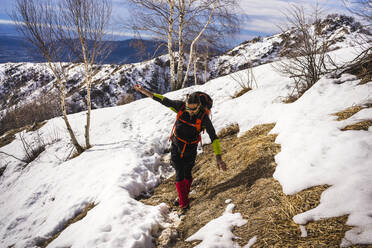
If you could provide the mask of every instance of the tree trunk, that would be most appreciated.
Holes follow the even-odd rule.
[[[185,87],[188,76],[188,75],[192,61],[192,57],[193,57],[195,43],[196,43],[206,29],[210,23],[212,17],[216,6],[215,4],[210,14],[209,18],[207,22],[196,38],[192,41],[190,48],[189,60],[188,63],[184,79],[182,84],[182,88],[184,88]]]
[[[184,26],[185,4],[185,0],[179,0],[179,9],[180,7],[179,13],[180,11],[179,18],[179,31],[178,38],[179,46],[178,59],[177,78],[177,89],[181,88],[182,84],[183,74],[183,67],[184,61],[183,63],[184,49],[183,32]]]
[[[193,60],[195,61],[193,62],[194,66],[193,72],[194,74],[194,82],[196,86],[198,84],[197,73],[197,63],[198,59],[194,54]]]
[[[208,44],[206,48],[206,53],[204,55],[204,84],[207,80],[208,64],[209,54],[209,49]]]
[[[172,37],[173,31],[173,25],[174,19],[173,21],[174,7],[174,0],[168,0],[168,1],[170,8],[170,14],[168,20],[168,51],[170,62],[170,81],[171,91],[173,91],[177,89],[177,87],[175,77],[175,62],[173,50],[173,41]]]
[[[91,107],[91,102],[90,87],[91,89],[90,81],[90,77],[89,79],[87,75],[86,79],[87,95],[87,115],[85,129],[85,133],[86,149],[88,149],[91,147],[90,140],[90,125]]]
[[[58,81],[59,88],[60,92],[60,99],[61,109],[63,114],[63,118],[67,129],[71,139],[71,141],[78,153],[79,154],[80,154],[85,151],[84,150],[80,145],[77,140],[72,129],[67,116],[66,106],[65,102],[64,87],[62,82],[61,79],[57,79]]]

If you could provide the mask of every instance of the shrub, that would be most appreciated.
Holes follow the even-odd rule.
[[[294,101],[300,97],[309,89],[324,75],[330,71],[326,65],[331,58],[325,54],[328,52],[331,45],[326,38],[319,34],[321,20],[320,19],[321,10],[316,7],[311,15],[307,16],[303,7],[293,5],[288,11],[288,15],[286,15],[288,23],[294,27],[288,30],[282,29],[284,34],[282,35],[284,46],[280,53],[281,56],[285,56],[288,60],[280,60],[274,67],[278,72],[293,79],[293,83],[290,85],[291,91],[288,97],[289,101]],[[319,31],[319,32],[312,32],[312,25]],[[295,32],[295,36],[293,37],[287,32],[290,31]]]
[[[61,115],[61,111],[59,101],[59,97],[55,94],[49,94],[40,96],[32,101],[32,102],[21,105],[21,106],[17,105],[11,108],[7,109],[3,115],[0,120],[0,135],[1,135],[10,130],[41,122],[48,119]]]
[[[135,94],[129,93],[125,94],[118,102],[118,105],[123,105],[127,104],[136,100],[135,96],[133,95]]]
[[[36,138],[32,141],[31,142],[26,140],[24,136],[24,132],[21,132],[19,135],[20,138],[22,143],[23,149],[25,153],[25,157],[24,157],[23,161],[27,164],[33,161],[44,151],[47,144],[46,143],[38,131],[37,134]]]
[[[243,70],[239,72],[235,73],[229,75],[231,79],[238,83],[241,88],[241,90],[236,93],[235,94],[232,98],[236,98],[241,96],[251,90],[255,87],[257,88],[257,82],[254,75],[252,68],[251,68],[249,63],[246,64],[248,69]]]

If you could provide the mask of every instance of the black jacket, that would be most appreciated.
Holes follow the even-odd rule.
[[[199,119],[204,115],[201,124],[202,130],[206,130],[212,142],[218,138],[216,134],[215,130],[209,117],[207,114],[204,114],[204,110],[200,109],[198,113],[194,115],[190,115],[187,111],[184,111],[180,117],[180,119],[192,124],[196,123],[197,119]],[[200,133],[196,129],[196,128],[185,123],[179,120],[177,120],[175,124],[175,130],[176,136],[188,142],[191,142],[197,140]],[[177,100],[171,100],[163,96],[156,94],[155,93],[153,99],[159,102],[165,106],[170,108],[178,113],[182,109],[184,110],[185,102]],[[172,144],[176,144],[182,151],[183,143],[174,137],[172,137]],[[196,153],[197,144],[193,145],[188,145],[186,149],[185,154],[189,152],[193,152],[194,149]]]

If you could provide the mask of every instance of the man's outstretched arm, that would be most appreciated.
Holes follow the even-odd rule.
[[[148,90],[147,90],[140,85],[138,84],[137,83],[134,87],[135,90],[155,100],[159,102],[165,106],[170,108],[172,110],[177,113],[183,105],[184,104],[182,101],[172,100],[169,99],[160,94],[154,93]]]

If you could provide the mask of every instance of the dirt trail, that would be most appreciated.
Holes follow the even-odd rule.
[[[204,152],[198,156],[193,172],[194,180],[192,185],[191,202],[191,207],[177,229],[177,233],[171,242],[166,247],[193,247],[201,241],[187,242],[183,241],[193,234],[210,221],[221,216],[226,207],[226,200],[230,198],[235,205],[234,211],[242,214],[243,218],[248,220],[247,224],[234,229],[234,234],[240,238],[236,240],[241,246],[245,246],[252,237],[257,236],[257,242],[251,247],[339,247],[345,232],[351,228],[345,225],[347,216],[332,218],[311,223],[306,225],[307,237],[301,237],[300,227],[292,221],[292,216],[316,207],[319,203],[320,194],[328,187],[327,185],[314,187],[303,191],[295,195],[289,196],[284,195],[280,185],[272,176],[276,165],[274,157],[280,150],[280,145],[275,143],[276,134],[268,134],[275,124],[265,124],[256,126],[237,139],[236,134],[239,130],[237,124],[219,132],[224,159],[229,169],[225,172],[217,170],[215,159],[211,145],[207,145],[203,147]],[[171,206],[177,195],[174,183],[174,176],[159,184],[150,198],[141,200],[144,204],[155,205],[164,202]],[[355,247],[372,247],[372,246],[351,246]],[[155,247],[164,247],[157,243]]]

